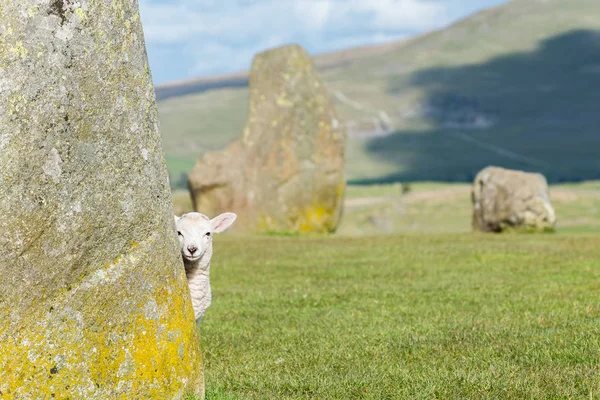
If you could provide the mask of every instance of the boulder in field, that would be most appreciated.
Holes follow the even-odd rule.
[[[147,60],[137,1],[113,2],[102,1],[24,0],[0,3],[0,237],[0,397],[8,399],[68,398],[73,399],[182,399],[190,393],[203,396],[204,386],[201,359],[193,312],[173,221],[171,197],[160,136],[153,87]]]
[[[543,175],[536,173],[532,173],[495,167],[487,167],[478,173],[473,183],[472,194],[473,211],[472,224],[474,230],[486,232],[501,232],[507,230],[552,231],[556,222],[556,217],[550,199],[547,181]]]
[[[249,79],[250,90],[249,115],[242,137],[222,152],[208,154],[193,168],[188,181],[195,209],[207,215],[215,215],[228,211],[237,212],[242,229],[263,232],[334,232],[341,218],[345,186],[344,165],[345,128],[334,108],[331,98],[309,56],[300,46],[290,45],[264,52],[255,57]]]

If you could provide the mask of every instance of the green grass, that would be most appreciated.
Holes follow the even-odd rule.
[[[205,400],[239,400],[239,397],[232,395],[226,394],[222,392],[218,391],[212,391],[211,392],[210,387],[205,394]],[[189,400],[196,400],[193,398]]]
[[[235,139],[241,136],[247,113],[247,89],[225,89],[201,94],[189,95],[184,97],[170,98],[159,103],[159,112],[163,144],[166,155],[168,168],[172,175],[177,176],[182,172],[189,172],[199,156],[206,152],[221,149]]]
[[[471,185],[426,182],[410,184],[410,192],[402,195],[402,189],[400,184],[362,186],[350,185],[347,190],[344,216],[338,234],[343,235],[357,236],[377,234],[412,233],[458,233],[471,231],[471,216],[472,208],[470,196]],[[593,232],[600,233],[600,187],[597,182],[587,182],[582,184],[553,185],[550,189],[553,205],[558,216],[557,231],[564,233]]]
[[[213,303],[199,328],[202,340],[208,399],[390,399],[413,398],[477,399],[520,398],[600,398],[600,249],[597,235],[500,235],[444,234],[350,238],[304,238],[220,236],[216,241],[211,277]]]
[[[396,184],[360,186],[352,185],[347,186],[344,214],[337,234],[343,236],[356,236],[407,233],[465,233],[471,231],[471,214],[470,185],[433,182],[410,183],[410,192],[402,194],[402,185]],[[557,230],[562,233],[600,233],[600,182],[585,182],[577,184],[552,185],[550,191],[554,208],[558,217]],[[180,215],[193,210],[188,191],[177,190],[173,194],[175,214]]]
[[[470,185],[425,182],[410,184],[410,192],[403,194],[401,184],[347,187],[343,224],[336,236],[305,237],[220,235],[216,240],[212,272],[213,303],[199,328],[202,340],[208,400],[275,399],[389,399],[410,398],[470,399],[524,398],[600,398],[600,249],[597,245],[600,228],[600,185],[596,182],[551,186],[551,195],[559,220],[556,234],[522,234],[486,235],[470,233]],[[190,201],[187,192],[174,192],[175,209],[178,214],[189,211]]]
[[[187,187],[186,181],[189,173],[193,167],[197,159],[191,158],[184,158],[167,154],[166,153],[165,158],[167,167],[169,172],[170,182],[172,188],[177,188],[182,189]]]

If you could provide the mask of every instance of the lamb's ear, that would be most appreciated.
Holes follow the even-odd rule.
[[[180,218],[181,217],[177,217],[175,214],[174,217],[174,222],[177,223]]]
[[[231,226],[236,219],[237,215],[233,213],[224,213],[216,217],[211,220],[211,224],[214,232],[216,233],[220,233],[224,231]]]

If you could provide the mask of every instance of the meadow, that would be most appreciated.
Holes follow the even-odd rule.
[[[208,399],[600,399],[600,182],[551,185],[551,198],[559,220],[555,234],[484,235],[471,233],[470,184],[450,182],[471,182],[477,170],[492,165],[544,173],[551,183],[599,179],[598,92],[590,89],[600,81],[598,0],[517,0],[472,16],[444,29],[381,48],[353,49],[343,53],[315,56],[315,61],[350,132],[346,150],[348,187],[342,224],[334,236],[242,236],[231,232],[216,238],[211,276],[213,303],[200,327]],[[184,86],[181,95],[159,98],[161,130],[173,187],[185,188],[185,175],[203,153],[220,149],[241,135],[248,112],[248,89],[234,77],[234,84],[195,92]],[[362,137],[351,130],[383,115],[391,127],[385,134]],[[188,193],[180,190],[173,192],[176,215],[192,210]]]
[[[200,328],[205,365],[208,399],[303,399],[504,398],[600,398],[600,250],[597,237],[585,235],[521,235],[489,236],[469,234],[425,234],[358,238],[223,237],[217,240],[212,274],[213,304]]]
[[[355,236],[414,233],[418,234],[431,233],[467,233],[471,231],[471,205],[470,194],[471,186],[467,184],[431,182],[422,182],[408,184],[409,192],[404,194],[402,184],[388,184],[363,186],[351,185],[347,186],[343,220],[336,235],[341,236]],[[557,228],[558,234],[577,233],[600,233],[600,182],[593,181],[589,182],[555,185],[549,186],[552,202],[558,216]],[[176,216],[193,210],[188,191],[178,190],[173,192],[174,208]]]
[[[334,399],[583,398],[600,398],[600,251],[596,232],[600,231],[596,209],[600,204],[600,184],[590,183],[551,187],[560,222],[556,234],[529,234],[487,235],[470,233],[468,186],[432,183],[413,184],[404,195],[400,186],[348,187],[345,221],[339,234],[331,236],[285,237],[224,234],[216,238],[211,277],[214,301],[200,327],[208,399]],[[384,213],[392,221],[391,233],[384,235],[360,226],[369,221],[370,213]]]

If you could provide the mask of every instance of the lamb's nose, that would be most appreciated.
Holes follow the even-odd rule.
[[[188,250],[192,255],[198,250],[197,246],[193,245],[189,246],[188,245]]]

